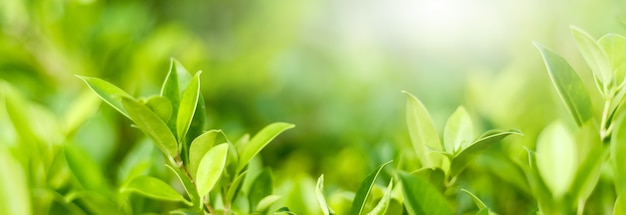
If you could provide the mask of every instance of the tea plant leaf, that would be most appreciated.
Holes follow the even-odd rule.
[[[472,159],[481,152],[487,149],[493,145],[499,142],[504,138],[512,134],[521,135],[523,134],[517,130],[499,131],[501,130],[492,130],[486,132],[479,138],[475,141],[468,147],[459,152],[454,158],[451,163],[451,175],[456,176],[468,165],[470,160]]]
[[[541,133],[538,139],[536,148],[537,148],[536,156],[537,167],[540,174],[548,187],[552,192],[555,198],[558,199],[566,193],[572,182],[577,168],[577,158],[576,146],[573,137],[562,123],[558,122],[554,122],[544,129]]]
[[[226,199],[231,202],[234,202],[240,192],[240,191],[243,186],[243,182],[246,177],[247,173],[247,170],[239,174],[232,182],[226,194]]]
[[[557,54],[537,43],[534,44],[538,48],[542,55],[547,69],[551,79],[558,93],[578,126],[581,126],[592,117],[592,104],[588,94],[581,80],[575,71],[567,62],[567,61]]]
[[[600,141],[600,137],[593,122],[590,121],[580,128],[576,136],[575,137],[576,141],[579,145],[578,151],[586,154],[581,154],[579,160],[581,160],[579,164],[572,184],[568,190],[573,191],[573,196],[580,202],[585,202],[593,192],[600,178],[603,160],[608,157],[610,151],[608,147],[604,147]],[[586,146],[586,148],[580,148],[580,144]]]
[[[193,204],[187,200],[169,185],[163,181],[159,179],[153,177],[147,176],[140,176],[135,178],[127,185],[120,190],[120,192],[134,192],[151,198],[169,201],[177,201],[182,202],[190,206]]]
[[[203,197],[209,193],[213,188],[221,176],[225,166],[228,153],[228,144],[222,144],[215,146],[205,153],[199,164],[196,176],[196,184],[199,195]]]
[[[99,166],[95,162],[91,157],[85,156],[86,152],[74,146],[70,145],[64,145],[64,151],[65,155],[68,165],[76,179],[84,189],[91,190],[99,190],[102,188],[104,181],[103,182],[104,177]]]
[[[181,169],[174,167],[169,164],[166,164],[166,167],[172,171],[177,177],[182,184],[184,188],[191,200],[194,206],[198,206],[201,208],[202,206],[201,201],[202,201],[200,196],[196,188],[192,182],[191,179],[186,176],[181,170]]]
[[[84,91],[74,100],[68,109],[65,113],[63,119],[63,130],[65,134],[70,134],[74,132],[79,127],[90,117],[96,112],[98,106],[100,105],[101,101],[98,96],[94,95],[92,92]]]
[[[375,184],[376,180],[383,168],[393,161],[389,161],[379,166],[375,171],[374,171],[369,174],[361,183],[357,191],[349,214],[352,215],[358,215],[363,214],[366,201],[369,195],[371,190]]]
[[[431,151],[441,151],[442,147],[437,132],[429,115],[423,104],[414,96],[406,91],[401,91],[408,97],[406,109],[406,120],[412,145],[417,154],[418,157],[422,163],[423,167],[430,168],[439,166],[442,160],[441,154],[429,153]]]
[[[245,144],[239,145],[237,149],[239,156],[239,162],[237,168],[237,172],[241,171],[256,154],[257,154],[272,140],[281,133],[296,126],[288,123],[277,122],[269,125],[264,128],[255,135],[250,141]]]
[[[202,134],[192,141],[189,152],[189,164],[187,168],[191,175],[195,175],[199,164],[202,158],[210,148],[211,149],[215,144],[217,136],[221,133],[223,134],[221,130],[210,130]]]
[[[461,189],[461,191],[462,191],[469,195],[472,199],[476,205],[479,209],[479,211],[477,214],[485,213],[482,211],[486,211],[483,209],[486,209],[487,213],[485,214],[489,214],[489,210],[485,203],[484,203],[475,195],[469,191],[465,189]]]
[[[324,175],[322,174],[318,179],[317,181],[316,188],[315,192],[317,200],[324,215],[330,215],[332,210],[328,205],[325,198],[323,193],[324,181]]]
[[[391,199],[391,195],[393,188],[393,181],[390,181],[390,182],[381,199],[372,211],[369,212],[368,215],[384,215],[386,212],[389,205]]]
[[[523,165],[524,172],[527,174],[527,179],[532,190],[534,196],[537,200],[538,209],[543,214],[555,214],[555,204],[549,189],[542,179],[538,169],[537,162],[537,157],[535,152],[526,148],[527,152],[529,165],[525,169]]]
[[[463,106],[460,106],[449,118],[444,128],[444,141],[445,151],[449,153],[454,153],[463,149],[471,144],[473,139],[473,128],[471,119],[469,115]]]
[[[176,121],[177,135],[180,142],[186,135],[194,115],[197,105],[200,92],[200,76],[201,72],[197,72],[193,77],[187,88],[184,92],[181,99],[177,117]]]
[[[28,188],[28,181],[23,167],[14,157],[4,145],[0,144],[0,175],[2,175],[2,180],[0,180],[0,214],[10,214],[23,215],[32,214],[30,192]]]
[[[171,59],[170,69],[161,89],[161,96],[167,98],[172,104],[172,113],[174,113],[169,121],[172,124],[168,124],[173,132],[176,130],[177,117],[177,113],[179,113],[179,108],[181,101],[181,97],[185,90],[188,86],[191,81],[192,77],[186,69],[175,59]]]
[[[125,116],[130,119],[131,118],[125,109],[122,102],[122,98],[131,97],[128,93],[114,85],[108,82],[98,78],[89,77],[81,76],[76,76],[81,79],[101,98],[112,107]]]
[[[256,207],[257,211],[261,212],[262,213],[266,211],[275,203],[282,198],[282,196],[276,195],[271,195],[267,196],[260,201]]]
[[[626,115],[622,114],[617,121],[614,128],[614,132],[612,135],[610,148],[611,152],[611,160],[615,176],[615,186],[617,194],[622,196],[626,195],[626,145],[624,141],[626,140],[626,125],[625,123]]]
[[[169,100],[161,96],[152,96],[145,100],[145,105],[158,115],[160,119],[161,119],[165,122],[170,119],[172,112],[172,106]]]
[[[157,114],[156,114],[146,106],[131,98],[124,97],[121,102],[131,118],[143,132],[149,136],[160,150],[170,158],[176,157],[178,153],[178,146],[175,137],[165,123],[161,120]]]
[[[593,73],[595,78],[600,82],[601,86],[598,86],[602,94],[606,96],[608,92],[606,87],[611,81],[612,76],[610,67],[610,63],[605,53],[598,44],[589,34],[582,30],[574,26],[571,26],[572,34],[583,57],[589,66]]]
[[[616,83],[615,84],[619,85],[623,83],[626,76],[626,38],[621,35],[617,34],[607,34],[599,39],[598,42],[599,46],[603,49],[605,54],[608,59],[609,67],[611,75]]]
[[[426,180],[409,174],[404,172],[399,172],[398,177],[402,185],[402,189],[404,198],[404,203],[407,210],[408,214],[413,215],[429,214],[450,215],[454,214],[450,206],[443,195]]]
[[[250,205],[250,212],[258,211],[256,207],[260,202],[263,198],[272,194],[273,192],[273,183],[271,170],[269,168],[265,168],[255,177],[250,186],[248,197]]]

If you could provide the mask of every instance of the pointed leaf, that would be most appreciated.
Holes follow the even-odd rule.
[[[423,104],[413,95],[407,92],[403,91],[408,97],[406,109],[406,121],[412,145],[417,154],[418,157],[422,163],[422,166],[428,168],[439,167],[443,158],[441,154],[429,153],[431,151],[441,151],[442,147],[437,132],[427,111]]]
[[[446,123],[444,130],[444,141],[445,151],[449,153],[454,153],[459,151],[463,149],[471,144],[474,137],[473,132],[473,128],[471,119],[469,115],[463,106],[460,106],[450,117]]]
[[[200,76],[201,72],[197,72],[194,76],[189,84],[187,88],[184,92],[181,99],[177,117],[176,122],[178,140],[182,140],[186,135],[194,115],[197,105],[200,92]]]
[[[465,189],[462,189],[460,190],[468,194],[472,199],[476,205],[479,209],[480,210],[485,209],[487,208],[486,204],[485,204],[475,195],[469,191]]]
[[[189,73],[177,60],[171,59],[170,69],[161,89],[161,96],[166,98],[170,101],[172,105],[172,109],[173,113],[170,120],[168,120],[170,128],[172,131],[176,130],[177,116],[177,112],[178,114],[182,95],[185,90],[188,86],[191,81],[192,77]]]
[[[537,143],[536,161],[539,172],[548,187],[552,192],[555,198],[560,198],[567,192],[570,185],[572,183],[577,166],[577,152],[575,143],[572,136],[565,126],[559,122],[554,122],[544,129],[539,136]]]
[[[547,69],[551,79],[558,93],[578,126],[581,126],[592,117],[592,105],[588,94],[581,80],[578,75],[574,70],[567,62],[567,61],[557,54],[537,43],[534,44],[538,48],[542,55]]]
[[[626,75],[626,39],[624,36],[617,34],[607,34],[599,39],[598,43],[603,50],[607,57],[611,74],[610,75],[616,80],[614,80],[618,85],[622,83]]]
[[[170,201],[176,201],[183,202],[191,207],[192,203],[186,199],[169,185],[159,179],[153,177],[147,176],[140,176],[133,179],[128,185],[121,189],[121,192],[134,192],[151,198]]]
[[[368,215],[384,215],[386,212],[389,205],[391,199],[391,195],[393,188],[393,181],[390,181],[390,182],[381,199],[372,211],[369,212]]]
[[[458,175],[469,163],[470,160],[483,151],[487,149],[493,145],[501,141],[502,139],[511,134],[522,135],[520,131],[515,130],[503,131],[495,130],[491,130],[482,135],[478,140],[474,141],[471,145],[460,152],[454,158],[451,163],[451,174],[454,176]]]
[[[165,123],[161,120],[157,114],[156,114],[146,106],[131,98],[125,98],[122,99],[122,103],[131,118],[143,132],[151,138],[159,149],[165,154],[171,158],[176,157],[178,153],[178,148],[176,139]]]
[[[196,138],[192,141],[189,152],[189,164],[187,168],[191,175],[195,175],[199,164],[202,158],[206,153],[210,149],[215,145],[216,145],[216,141],[219,134],[223,134],[221,130],[209,130]]]
[[[213,188],[221,176],[225,166],[228,153],[228,144],[221,144],[212,148],[204,155],[199,164],[196,176],[196,184],[198,191],[199,195],[202,197],[208,194]]]
[[[268,210],[272,205],[282,198],[281,196],[277,195],[270,195],[268,196],[267,196],[260,201],[256,207],[257,211],[264,212]]]
[[[426,180],[403,172],[399,172],[398,177],[402,185],[402,189],[404,198],[404,203],[407,210],[408,214],[413,215],[429,214],[448,215],[454,214],[450,206],[443,195]]]
[[[369,174],[361,183],[355,195],[355,197],[349,215],[359,215],[363,213],[366,202],[371,190],[375,184],[376,180],[383,168],[393,161],[389,161],[379,166],[379,167],[374,171]]]
[[[201,209],[202,208],[201,199],[198,193],[196,188],[190,179],[179,169],[174,167],[169,164],[166,164],[166,167],[172,171],[177,177],[182,184],[185,190],[190,198],[192,203],[194,203],[191,205],[197,206]]]
[[[172,112],[172,106],[169,100],[161,96],[153,96],[146,99],[145,105],[155,113],[165,122],[170,119]]]
[[[122,103],[122,98],[127,97],[132,97],[128,93],[114,85],[108,82],[101,79],[90,77],[76,76],[86,82],[89,87],[103,100],[115,109],[130,119],[130,115],[126,111]]]
[[[332,210],[328,205],[323,192],[324,188],[324,175],[322,174],[318,179],[317,181],[316,188],[315,192],[317,200],[324,215],[330,215]]]
[[[292,124],[279,122],[268,125],[260,131],[248,142],[246,144],[238,145],[237,151],[240,156],[237,171],[238,172],[244,168],[253,157],[257,154],[272,140],[277,136],[284,131],[296,127]]]
[[[612,76],[610,67],[610,63],[607,56],[596,41],[587,33],[577,27],[571,26],[572,34],[583,57],[589,66],[593,73],[595,78],[600,81],[603,86],[599,86],[603,95],[606,95],[605,87],[610,83]]]

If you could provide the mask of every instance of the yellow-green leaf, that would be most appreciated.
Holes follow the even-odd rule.
[[[243,169],[253,157],[257,154],[272,140],[281,133],[296,126],[295,125],[281,122],[277,122],[269,125],[264,128],[255,135],[249,142],[242,144],[238,144],[237,150],[240,157],[239,162],[237,168],[237,172]]]
[[[178,153],[178,147],[176,139],[168,127],[159,116],[143,104],[131,98],[126,97],[122,99],[122,103],[125,109],[127,110],[130,117],[141,130],[152,139],[158,148],[165,154],[171,158],[176,157]]]
[[[207,151],[201,160],[199,164],[196,176],[196,184],[199,195],[202,197],[208,194],[213,188],[217,182],[220,178],[224,169],[226,163],[228,152],[228,144],[224,143],[216,146]]]
[[[422,164],[422,166],[427,168],[440,167],[444,155],[437,153],[429,153],[432,151],[441,151],[442,148],[439,137],[428,112],[422,103],[413,95],[407,92],[403,91],[408,97],[406,109],[406,121],[412,145],[418,156]]]
[[[178,110],[176,121],[177,134],[179,141],[183,139],[187,133],[195,112],[197,105],[200,92],[200,76],[201,72],[197,72],[194,76],[189,84],[187,88],[183,93]]]
[[[163,200],[184,202],[186,204],[191,206],[191,202],[187,200],[173,188],[162,180],[153,177],[147,176],[138,176],[132,180],[128,185],[121,189],[121,192],[135,192],[142,195],[152,198]]]

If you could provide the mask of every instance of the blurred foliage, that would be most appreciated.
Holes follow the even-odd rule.
[[[256,131],[273,121],[296,123],[297,128],[278,138],[260,153],[262,159],[253,161],[273,168],[275,191],[284,196],[284,205],[301,214],[320,214],[315,197],[315,179],[324,172],[328,205],[339,213],[350,209],[341,202],[350,202],[363,179],[380,164],[393,159],[408,160],[393,167],[411,172],[419,167],[419,158],[402,152],[412,147],[404,119],[404,90],[414,93],[428,109],[438,134],[443,134],[447,118],[462,104],[473,120],[475,132],[497,128],[515,128],[523,131],[524,137],[508,138],[478,156],[460,176],[472,180],[459,180],[457,186],[471,191],[496,212],[508,215],[537,209],[534,197],[517,163],[528,156],[526,149],[534,149],[541,131],[557,117],[570,129],[576,126],[551,85],[540,55],[530,42],[536,40],[553,49],[567,60],[578,73],[594,104],[602,104],[602,97],[594,86],[594,78],[570,34],[569,24],[587,30],[595,39],[608,32],[625,33],[623,13],[624,1],[559,0],[546,2],[540,0],[496,2],[485,0],[358,1],[354,0],[251,1],[187,0],[180,1],[4,0],[0,4],[0,173],[13,172],[12,180],[28,179],[26,184],[16,183],[13,189],[31,191],[18,199],[31,199],[32,210],[17,205],[15,210],[40,214],[49,207],[51,212],[78,210],[50,203],[68,201],[76,184],[58,157],[65,145],[71,145],[97,168],[110,186],[121,182],[135,165],[145,165],[148,173],[161,178],[170,178],[164,166],[154,165],[164,161],[140,131],[130,128],[128,120],[111,108],[100,104],[75,75],[99,77],[119,86],[133,96],[144,97],[158,91],[168,70],[168,59],[177,58],[191,71],[203,70],[202,85],[209,128],[220,128],[230,136],[238,137],[249,131]],[[603,177],[590,198],[613,198],[615,194],[609,179]],[[173,205],[137,198],[130,201],[145,209],[163,208],[172,209]],[[461,194],[447,197],[458,199],[458,211],[465,212],[475,208],[470,196]],[[614,208],[598,201],[589,203],[588,208]],[[39,145],[27,155],[20,152],[23,145]],[[382,196],[387,183],[379,183],[373,191]],[[381,182],[388,182],[393,174],[380,174]],[[602,111],[599,105],[593,108],[595,116]],[[15,169],[15,163],[21,163],[23,170]]]

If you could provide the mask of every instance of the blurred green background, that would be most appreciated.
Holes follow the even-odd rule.
[[[532,46],[532,41],[538,41],[562,54],[579,73],[598,98],[591,76],[570,35],[569,25],[581,27],[596,37],[609,32],[624,33],[623,16],[624,2],[615,0],[502,0],[390,0],[269,0],[265,1],[183,0],[179,1],[3,0],[0,4],[0,79],[7,81],[28,98],[61,114],[68,108],[68,103],[88,89],[75,75],[98,76],[117,85],[136,96],[149,95],[157,92],[168,70],[170,58],[176,58],[191,71],[203,70],[202,81],[210,128],[220,128],[236,138],[246,132],[254,132],[274,121],[293,122],[297,127],[281,136],[262,152],[263,163],[275,169],[276,179],[299,174],[314,178],[324,172],[329,189],[355,190],[364,175],[379,164],[397,157],[399,149],[409,144],[404,119],[405,96],[399,92],[404,89],[419,97],[429,110],[438,129],[442,130],[446,119],[460,104],[467,107],[481,131],[493,128],[517,128],[525,133],[524,138],[511,139],[510,154],[522,149],[521,145],[534,146],[537,133],[554,118],[570,119],[551,85],[538,51]],[[131,147],[145,137],[129,125],[129,121],[106,105],[102,105],[93,117],[78,130],[76,140],[101,164],[113,172]],[[2,142],[17,142],[16,137],[2,131]]]

